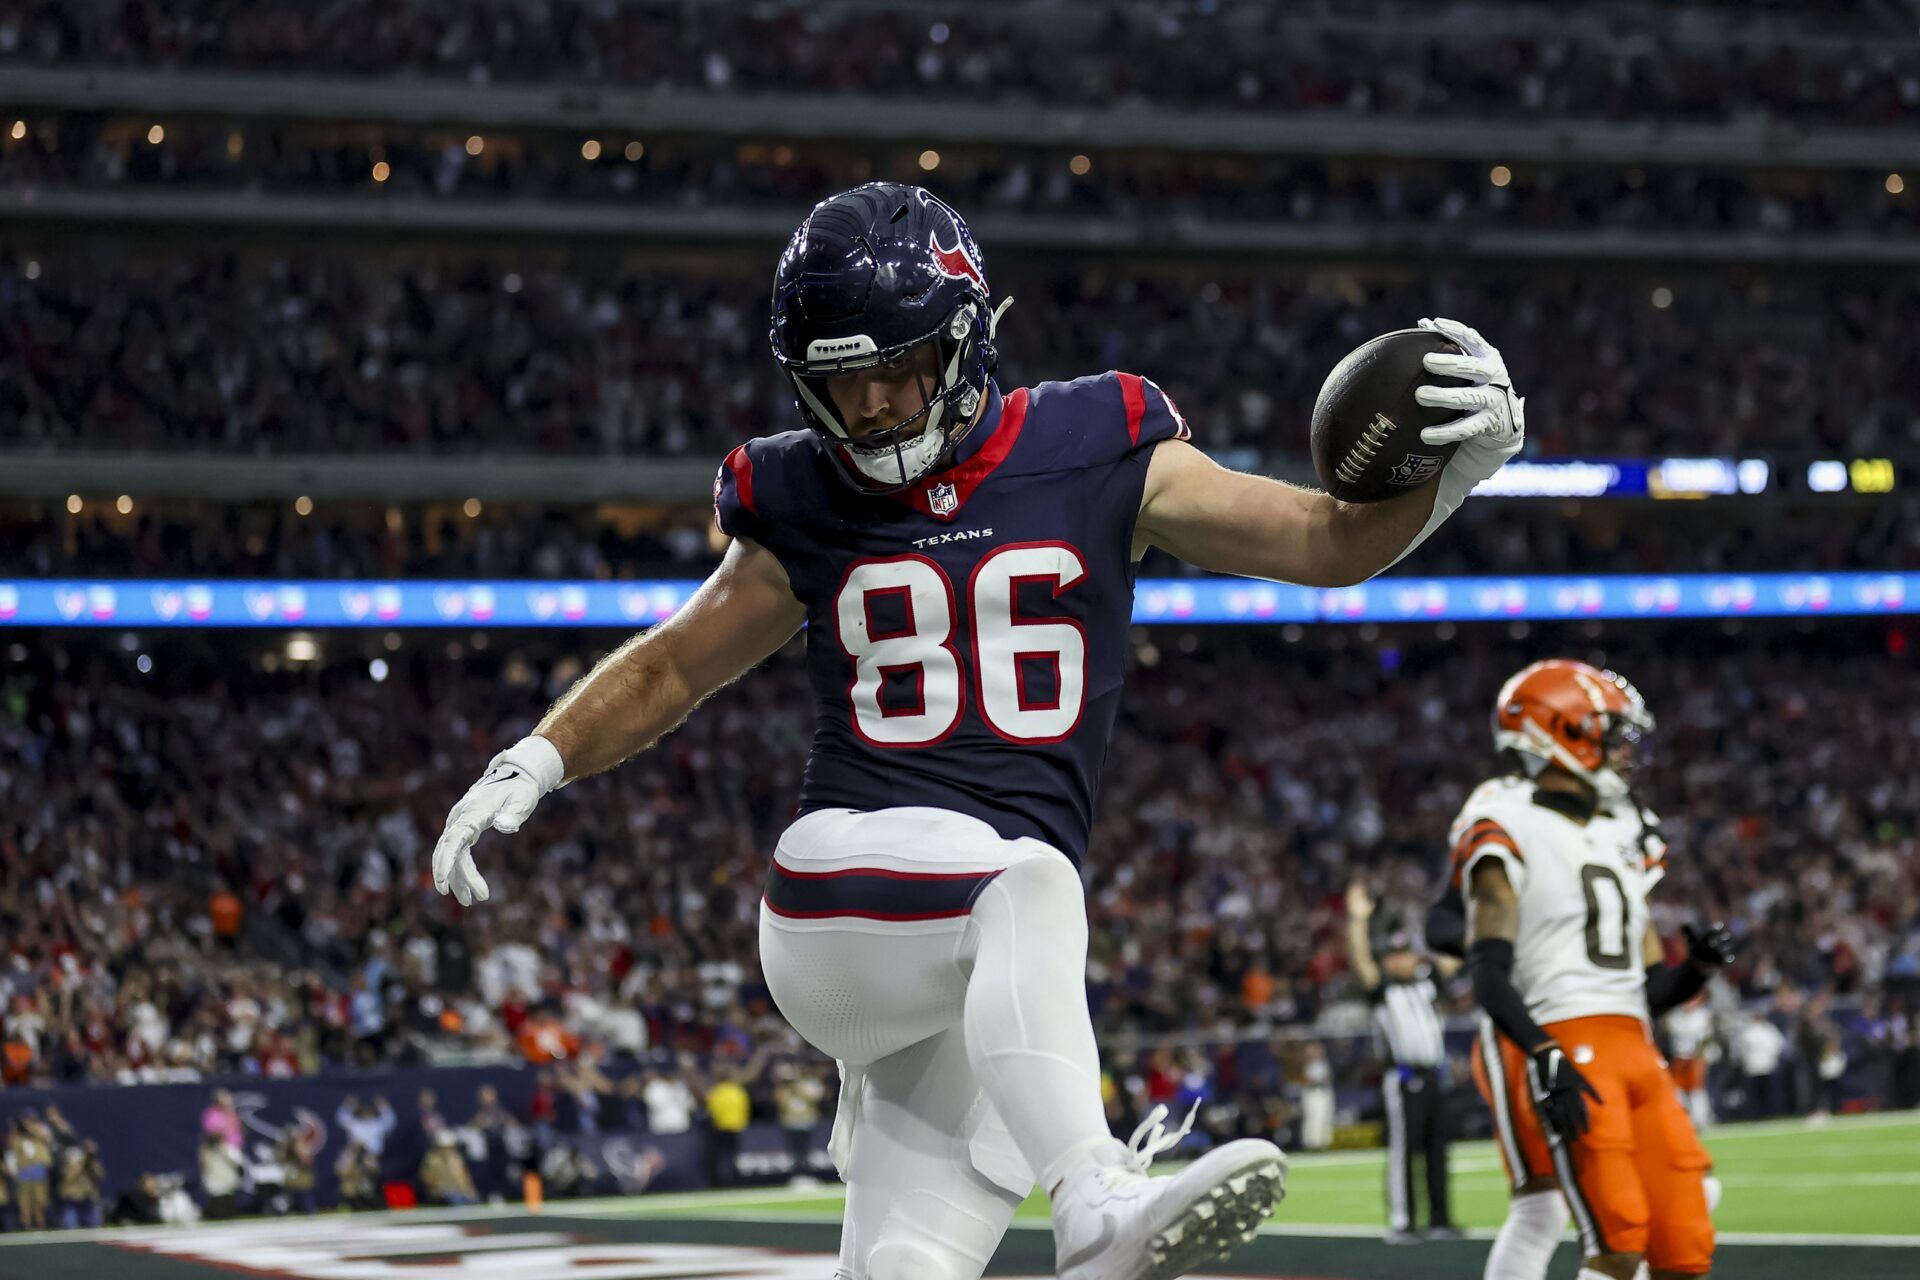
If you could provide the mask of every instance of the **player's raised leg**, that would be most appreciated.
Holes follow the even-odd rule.
[[[1077,872],[1064,856],[1034,840],[1012,842],[1025,852],[981,892],[970,917],[967,948],[971,962],[965,1024],[968,1053],[988,1094],[1052,1197],[1058,1274],[1068,1280],[1163,1280],[1219,1257],[1252,1236],[1284,1194],[1285,1157],[1270,1142],[1243,1139],[1217,1149],[1171,1179],[1145,1177],[1154,1155],[1175,1145],[1186,1128],[1168,1136],[1158,1108],[1126,1146],[1109,1138],[1099,1093],[1097,1053],[1085,997],[1086,927],[1084,892]]]

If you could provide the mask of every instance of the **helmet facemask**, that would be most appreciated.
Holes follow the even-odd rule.
[[[1530,668],[1509,682],[1496,708],[1494,737],[1497,748],[1514,756],[1528,777],[1537,778],[1549,766],[1557,766],[1591,788],[1602,808],[1629,795],[1630,776],[1639,762],[1641,745],[1655,723],[1636,687],[1611,670],[1577,677],[1596,705],[1577,714],[1543,705],[1525,711],[1526,702],[1515,697],[1514,690]],[[1502,726],[1502,707],[1514,716],[1512,723]]]
[[[941,466],[970,430],[983,398],[982,389],[994,363],[992,332],[1005,303],[988,317],[979,303],[968,301],[957,307],[945,325],[926,336],[894,348],[875,350],[870,340],[856,338],[818,343],[805,361],[782,360],[812,428],[827,438],[829,455],[846,478],[861,489],[878,493],[900,492]],[[914,363],[923,405],[915,414],[884,430],[855,436],[836,407],[826,381],[831,377],[878,367],[915,354],[930,343],[935,351],[935,376],[931,383]],[[834,348],[852,347],[842,354]]]

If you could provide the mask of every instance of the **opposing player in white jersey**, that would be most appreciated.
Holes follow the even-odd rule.
[[[1622,678],[1577,662],[1549,661],[1530,665],[1507,682],[1496,701],[1493,734],[1515,770],[1476,789],[1454,823],[1451,884],[1467,901],[1466,953],[1476,995],[1488,1015],[1473,1069],[1491,1108],[1514,1192],[1508,1219],[1488,1259],[1488,1280],[1539,1280],[1566,1221],[1558,1189],[1581,1232],[1584,1277],[1630,1280],[1645,1263],[1659,1277],[1706,1275],[1712,1266],[1713,1234],[1704,1182],[1709,1163],[1651,1038],[1651,1019],[1698,993],[1713,969],[1731,958],[1731,939],[1722,925],[1688,933],[1689,959],[1671,967],[1647,915],[1646,892],[1664,871],[1664,847],[1624,783],[1641,737],[1654,723],[1637,691]]]

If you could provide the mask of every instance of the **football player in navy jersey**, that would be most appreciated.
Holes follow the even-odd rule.
[[[1462,442],[1437,481],[1408,496],[1366,506],[1220,467],[1189,443],[1186,423],[1159,386],[1124,372],[1004,391],[992,381],[999,319],[980,251],[959,215],[919,187],[873,182],[817,204],[781,255],[772,296],[772,352],[793,383],[800,427],[735,448],[715,481],[716,521],[732,540],[720,567],[674,618],[620,646],[570,690],[528,736],[499,754],[452,812],[434,855],[435,887],[470,905],[489,896],[471,851],[482,830],[517,831],[547,791],[628,760],[680,723],[702,699],[779,649],[802,625],[818,719],[795,820],[778,842],[763,893],[760,939],[768,988],[795,1029],[840,1064],[844,1085],[829,1152],[848,1185],[840,1280],[974,1280],[1036,1181],[1051,1193],[1059,1275],[1074,1280],[1158,1280],[1180,1274],[1250,1239],[1284,1192],[1284,1157],[1264,1140],[1229,1142],[1168,1179],[1145,1176],[1153,1156],[1179,1143],[1158,1108],[1126,1144],[1108,1134],[1084,982],[1088,927],[1080,877],[1098,777],[1123,686],[1135,565],[1150,545],[1214,571],[1327,587],[1361,582],[1405,555],[1521,446],[1524,416],[1498,352],[1463,324],[1426,320],[1465,353],[1427,356],[1429,370],[1469,384],[1419,389],[1421,402],[1460,412],[1426,439]]]

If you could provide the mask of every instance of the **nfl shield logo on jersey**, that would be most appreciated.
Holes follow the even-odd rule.
[[[928,490],[929,505],[932,512],[940,516],[950,515],[957,509],[958,501],[956,489],[951,483],[941,483]]]

